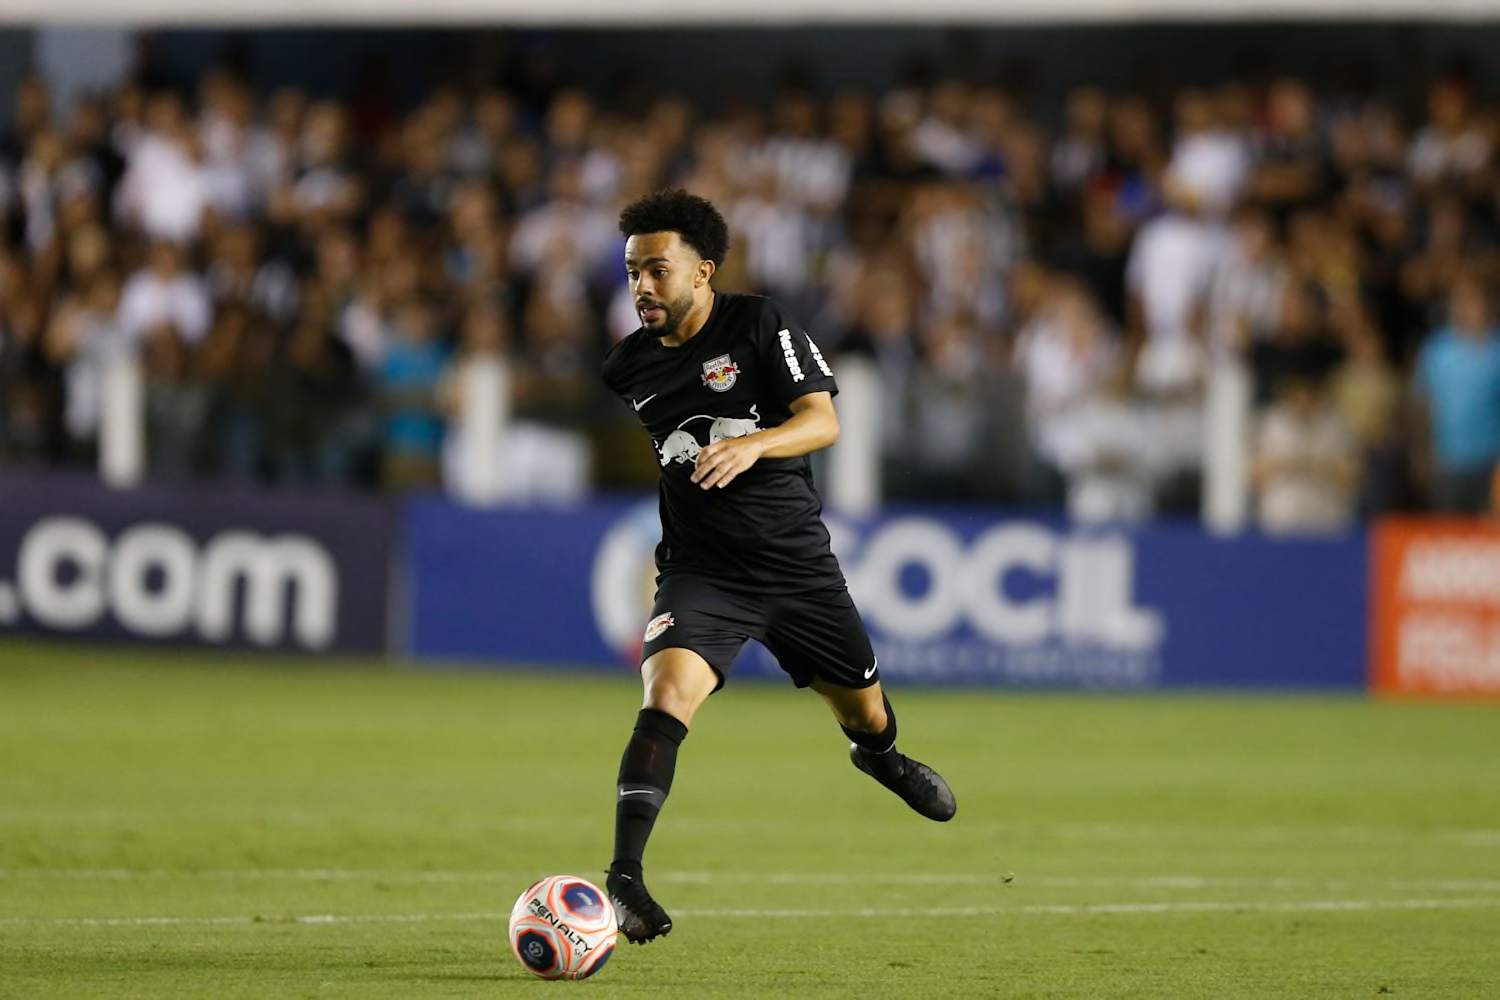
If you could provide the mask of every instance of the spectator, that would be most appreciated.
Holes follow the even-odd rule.
[[[251,150],[255,137],[253,125],[253,97],[244,84],[222,69],[214,69],[204,76],[200,89],[200,112],[197,124],[197,139],[202,152],[202,174],[207,205],[218,218],[242,222],[259,206],[260,196]]]
[[[173,483],[183,483],[199,477],[204,472],[208,425],[213,399],[211,387],[201,377],[193,349],[168,324],[159,324],[134,332],[127,326],[125,332],[128,343],[139,344],[146,389],[145,430],[147,449],[147,472],[152,479]]]
[[[1276,325],[1289,275],[1268,216],[1258,209],[1245,209],[1238,214],[1232,224],[1228,250],[1217,266],[1210,280],[1206,305],[1206,344],[1211,354],[1216,357],[1248,358],[1255,344],[1267,338]]]
[[[323,288],[313,280],[305,283],[299,297],[300,313],[282,352],[275,358],[267,405],[267,456],[271,481],[285,485],[314,486],[365,485],[367,460],[375,446],[376,432],[366,418],[365,387],[350,346],[336,334],[334,306]]]
[[[1329,325],[1324,301],[1310,285],[1299,281],[1290,281],[1282,288],[1275,323],[1266,337],[1252,344],[1250,357],[1254,380],[1256,401],[1263,406],[1272,403],[1278,385],[1291,376],[1298,376],[1305,380],[1320,382],[1330,375],[1342,359],[1342,348]]]
[[[250,308],[278,326],[286,326],[294,319],[298,305],[296,280],[289,265],[276,257],[265,259],[262,248],[262,236],[257,226],[250,222],[235,222],[225,226],[216,233],[206,274],[206,288],[218,307],[232,303]]]
[[[543,263],[559,241],[568,243],[577,276],[588,284],[602,279],[606,264],[617,268],[618,236],[608,212],[585,201],[580,167],[577,162],[563,161],[554,167],[550,176],[548,199],[541,204],[522,213],[516,223],[510,243],[510,262],[514,273],[524,281],[534,280],[543,268]],[[611,270],[607,277],[612,287],[616,275]]]
[[[1051,158],[1052,179],[1055,187],[1067,196],[1081,197],[1106,170],[1106,145],[1108,102],[1103,92],[1096,87],[1081,87],[1069,92],[1066,101],[1066,121],[1064,133],[1054,145]]]
[[[997,401],[998,373],[986,363],[980,333],[971,317],[951,314],[933,319],[921,335],[922,365],[916,369],[903,397],[908,447],[905,452],[902,470],[907,476],[899,486],[900,496],[929,501],[979,501],[987,499],[984,479],[974,474],[977,470],[995,467],[994,427],[990,407]]]
[[[444,424],[440,408],[439,389],[449,354],[441,339],[431,305],[414,296],[398,303],[393,311],[391,329],[392,341],[378,369],[377,390],[384,422],[381,444],[383,458],[381,483],[394,494],[436,490],[441,484],[441,454]]]
[[[1200,326],[1208,285],[1226,250],[1227,238],[1223,225],[1204,212],[1202,200],[1192,189],[1169,177],[1165,194],[1169,209],[1140,228],[1127,267],[1128,307],[1133,341],[1138,347],[1135,362],[1136,387],[1147,410],[1163,463],[1158,507],[1180,514],[1197,511],[1201,482],[1203,439],[1203,389],[1206,372],[1206,355]]]
[[[1167,168],[1168,176],[1189,193],[1205,212],[1212,216],[1223,217],[1237,204],[1248,179],[1251,165],[1247,137],[1237,134],[1221,120],[1219,107],[1210,93],[1196,88],[1188,88],[1179,93],[1176,100],[1176,123],[1175,138]]]
[[[1489,509],[1491,478],[1500,455],[1500,331],[1496,327],[1490,293],[1482,281],[1472,275],[1455,282],[1449,297],[1449,321],[1431,334],[1417,358],[1414,382],[1424,434],[1420,453],[1433,507],[1441,512],[1475,515]]]
[[[82,461],[92,461],[95,455],[101,420],[104,386],[109,366],[118,360],[135,357],[138,347],[125,331],[118,318],[121,284],[118,274],[106,268],[92,275],[81,291],[66,297],[53,316],[47,335],[47,353],[54,362],[63,368],[65,392],[64,417],[71,455]]]
[[[185,267],[185,250],[178,244],[168,239],[155,242],[150,250],[148,266],[138,271],[127,280],[122,295],[119,318],[127,336],[136,339],[159,334],[174,337],[187,346],[198,344],[208,332],[213,318],[212,302],[203,281]]]
[[[0,464],[18,463],[41,466],[57,460],[62,450],[62,433],[60,425],[61,402],[64,394],[60,371],[47,355],[43,327],[45,312],[35,296],[20,286],[0,298]]]
[[[1147,414],[1135,399],[1128,368],[1118,363],[1101,378],[1096,390],[1080,401],[1073,418],[1070,447],[1063,457],[1062,471],[1066,480],[1068,516],[1074,521],[1087,524],[1113,523],[1140,524],[1154,516],[1159,470]]]
[[[1048,298],[1048,305],[1019,332],[1015,350],[1015,365],[1025,387],[1027,420],[1033,436],[1033,449],[1041,464],[1031,500],[1049,506],[1062,506],[1069,493],[1068,485],[1071,474],[1092,463],[1092,445],[1080,439],[1091,434],[1084,424],[1094,418],[1089,409],[1121,364],[1117,334],[1109,328],[1085,289],[1074,281],[1063,281]]]
[[[1320,204],[1327,196],[1330,184],[1328,145],[1320,130],[1316,97],[1305,81],[1288,76],[1272,81],[1267,94],[1264,126],[1256,141],[1255,159],[1246,193],[1253,203],[1266,209],[1281,224],[1296,210]]]
[[[145,129],[132,136],[125,150],[126,167],[115,208],[122,218],[151,241],[189,243],[195,241],[201,232],[205,212],[211,204],[211,191],[199,141],[186,114],[181,98],[170,92],[161,92],[147,99]]]
[[[1117,329],[1123,330],[1127,323],[1127,270],[1131,246],[1135,231],[1129,219],[1124,215],[1112,189],[1098,183],[1081,194],[1081,220],[1076,231],[1065,237],[1056,264],[1063,271],[1076,275],[1085,282],[1104,313]]]
[[[1413,180],[1423,188],[1436,189],[1445,184],[1455,185],[1460,191],[1477,194],[1486,182],[1484,175],[1491,162],[1493,147],[1492,130],[1474,112],[1470,84],[1460,76],[1451,74],[1440,76],[1429,84],[1427,96],[1427,121],[1416,134],[1410,149],[1409,168]]]
[[[204,428],[205,458],[220,477],[241,482],[263,481],[267,473],[267,410],[277,344],[275,334],[268,320],[243,301],[229,300],[216,312],[214,324],[194,358],[197,378],[209,392],[209,424]]]
[[[1271,535],[1324,534],[1346,530],[1353,522],[1356,509],[1355,497],[1359,466],[1357,446],[1319,379],[1295,372],[1284,377],[1278,386],[1274,403],[1262,414],[1256,433],[1252,462],[1252,479],[1256,494],[1259,529]]]
[[[1339,324],[1345,359],[1334,374],[1331,388],[1333,402],[1356,443],[1361,467],[1359,494],[1361,515],[1371,516],[1395,509],[1398,492],[1398,448],[1401,442],[1397,429],[1402,390],[1400,376],[1386,358],[1384,345],[1367,311],[1361,306],[1346,311]]]

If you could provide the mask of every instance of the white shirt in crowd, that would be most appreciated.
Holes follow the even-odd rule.
[[[1048,464],[1062,471],[1074,466],[1080,449],[1084,446],[1084,404],[1096,397],[1113,371],[1119,355],[1104,329],[1079,328],[1080,319],[1070,316],[1068,310],[1055,308],[1031,321],[1020,331],[1016,348],[1016,366],[1026,387],[1026,408],[1036,451]]]
[[[65,408],[65,424],[71,436],[80,441],[92,440],[98,434],[103,408],[105,371],[114,360],[134,356],[133,340],[126,334],[118,315],[106,315],[81,310],[71,319],[74,324],[72,353],[65,366],[66,399]]]
[[[618,250],[619,236],[614,222],[605,212],[592,206],[577,202],[556,199],[547,202],[523,214],[517,222],[511,239],[510,256],[512,264],[524,273],[531,274],[540,269],[558,243],[567,245],[583,273],[592,274]]]
[[[1340,472],[1352,468],[1357,460],[1356,444],[1336,410],[1326,406],[1302,415],[1285,406],[1274,405],[1263,414],[1257,433],[1256,458],[1263,468],[1258,496],[1259,527],[1266,533],[1277,535],[1331,533],[1346,529],[1354,520],[1356,504],[1352,477]]]
[[[1238,200],[1249,178],[1251,170],[1251,151],[1248,143],[1233,131],[1215,128],[1191,133],[1182,137],[1174,146],[1167,173],[1178,184],[1191,193],[1211,215],[1221,216],[1230,210]]]
[[[1141,523],[1153,516],[1159,471],[1148,413],[1124,395],[1101,393],[1082,403],[1076,410],[1065,471],[1067,482],[1067,510],[1072,521],[1085,524]]]
[[[120,323],[130,337],[137,341],[162,324],[170,325],[185,343],[193,344],[202,340],[208,332],[212,319],[212,308],[209,294],[202,280],[192,273],[179,273],[167,279],[147,268],[132,275],[125,285],[122,293],[119,314]]]
[[[786,201],[752,194],[738,200],[729,209],[728,220],[736,232],[742,235],[743,250],[746,272],[756,283],[778,295],[798,293],[805,285],[810,275],[814,236],[812,224],[803,209]]]
[[[1221,224],[1170,211],[1146,223],[1140,230],[1127,264],[1127,285],[1141,303],[1146,337],[1138,364],[1141,387],[1149,390],[1174,389],[1197,380],[1202,375],[1203,351],[1195,330],[1196,313],[1226,247],[1227,236]]]
[[[145,132],[128,147],[126,171],[121,181],[117,201],[118,211],[124,218],[137,224],[149,239],[189,242],[198,237],[205,208],[210,204],[210,187],[204,168],[182,144],[154,132]]]
[[[234,219],[244,218],[259,206],[261,199],[257,190],[251,155],[252,134],[249,130],[220,115],[205,115],[200,124],[200,132],[204,153],[202,172],[206,201],[223,217]]]

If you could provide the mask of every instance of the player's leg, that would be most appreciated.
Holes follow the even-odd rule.
[[[855,766],[901,797],[911,808],[927,818],[942,822],[951,819],[956,814],[956,801],[946,781],[932,768],[901,753],[896,747],[897,724],[894,711],[882,692],[878,681],[866,687],[851,688],[815,675],[810,685],[828,704],[846,736],[851,740],[850,757]]]
[[[659,813],[671,789],[679,749],[697,710],[719,684],[719,676],[703,657],[692,650],[674,647],[661,650],[642,663],[643,705],[621,759],[617,788],[614,858],[609,869],[607,887],[617,907],[622,932],[632,943],[641,943],[671,931],[671,919],[646,889],[643,876],[643,854]]]
[[[644,853],[661,809],[671,789],[680,747],[701,704],[719,687],[747,638],[760,635],[757,607],[700,578],[677,575],[662,579],[642,650],[643,704],[620,762],[616,801],[615,852],[606,884],[619,912],[621,932],[632,942],[644,942],[671,930],[671,919],[646,889],[642,872]]]
[[[875,655],[858,611],[845,589],[830,592],[794,595],[778,600],[765,644],[798,686],[811,686],[827,703],[846,736],[851,740],[850,755],[855,766],[901,797],[911,808],[932,820],[947,821],[956,813],[956,802],[947,782],[931,768],[896,750],[897,718],[880,685]]]

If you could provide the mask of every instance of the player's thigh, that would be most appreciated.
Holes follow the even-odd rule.
[[[845,589],[788,596],[778,598],[763,641],[781,667],[799,687],[808,687],[816,679],[835,687],[849,689],[869,688],[878,682],[876,659],[868,634],[851,597]]]
[[[715,674],[715,689],[723,684],[746,641],[764,636],[763,607],[761,602],[728,592],[713,582],[699,577],[678,574],[661,579],[651,617],[644,637],[642,651],[643,675],[645,664],[669,650],[688,650],[702,660]]]

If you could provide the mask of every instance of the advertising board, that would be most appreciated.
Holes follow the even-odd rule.
[[[828,517],[836,549],[876,647],[883,677],[922,683],[1056,687],[1141,688],[1196,686],[1351,688],[1363,686],[1366,674],[1364,536],[1306,542],[1214,538],[1194,527],[1156,527],[1142,531],[1082,530],[1043,521],[935,510],[912,510],[859,521]],[[575,510],[478,512],[424,500],[407,511],[412,651],[415,655],[600,666],[634,666],[653,593],[652,551],[659,536],[654,499],[637,503],[599,503]],[[775,675],[779,668],[754,643],[734,668],[741,675]]]
[[[1500,696],[1500,525],[1472,520],[1388,520],[1380,522],[1373,531],[1371,642],[1373,689],[1383,694],[1429,696]]]
[[[61,634],[115,640],[148,640],[310,651],[379,652],[385,649],[393,514],[389,504],[364,497],[256,492],[247,489],[182,487],[114,491],[86,477],[0,473],[0,633]]]

